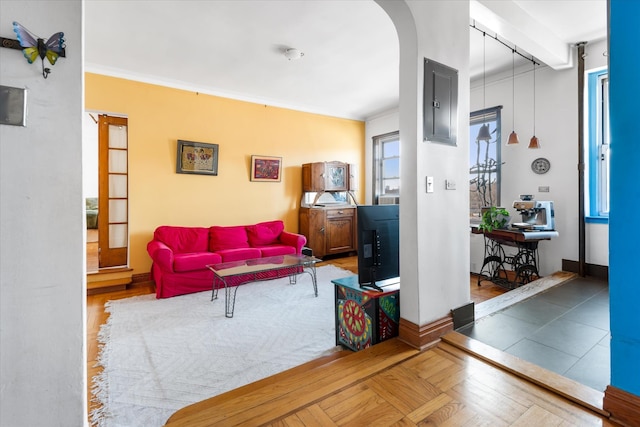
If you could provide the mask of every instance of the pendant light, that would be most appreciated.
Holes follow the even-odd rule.
[[[508,139],[507,145],[519,144],[518,134],[515,131],[515,49],[512,49],[512,107],[513,110],[512,115],[512,131]]]
[[[532,149],[536,149],[540,148],[539,140],[538,139],[535,134],[535,101],[536,97],[535,86],[536,81],[535,76],[535,67],[536,63],[534,59],[532,59],[533,65],[533,136],[530,141],[528,148]]]
[[[486,33],[483,32],[483,109],[486,109]],[[491,140],[491,137],[489,127],[485,122],[479,130],[479,132],[476,138],[477,141],[485,141],[487,142]],[[484,122],[484,115],[483,120]]]

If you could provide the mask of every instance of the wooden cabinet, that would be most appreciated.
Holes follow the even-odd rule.
[[[307,246],[313,250],[313,255],[320,258],[327,255],[356,251],[356,207],[352,205],[346,205],[337,207],[304,207],[300,208],[300,216],[299,221],[300,233],[306,236],[307,240]]]
[[[319,162],[303,164],[302,167],[303,191],[310,192],[355,191],[357,186],[357,168],[353,165],[337,161]]]

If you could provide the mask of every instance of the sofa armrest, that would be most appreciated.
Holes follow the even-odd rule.
[[[147,245],[147,250],[154,263],[164,271],[173,272],[174,258],[173,251],[165,244],[157,240],[151,240]]]
[[[288,232],[283,230],[279,237],[279,240],[282,244],[295,247],[296,249],[296,254],[300,255],[304,246],[306,242],[306,238],[304,235]]]

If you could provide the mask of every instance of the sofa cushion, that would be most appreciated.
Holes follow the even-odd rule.
[[[209,230],[209,250],[212,252],[218,252],[222,250],[241,248],[249,248],[246,226],[212,226]]]
[[[205,252],[208,250],[208,243],[209,229],[202,227],[189,227],[167,226],[159,226],[154,233],[154,238],[167,245],[175,253],[182,253]]]
[[[239,248],[237,249],[228,249],[217,251],[217,252],[222,258],[222,262],[227,262],[243,260],[259,258],[261,257],[261,253],[260,249],[254,248]]]
[[[184,272],[205,269],[207,264],[214,264],[222,262],[222,259],[220,255],[216,253],[206,252],[199,252],[195,253],[185,253],[174,255],[174,272]]]
[[[291,246],[275,244],[277,245],[274,245],[259,247],[262,257],[270,257],[282,255],[292,255],[296,253],[296,248]]]
[[[249,226],[246,227],[247,231],[249,244],[253,247],[265,246],[277,243],[280,235],[284,229],[284,223],[280,220],[274,221],[264,222]]]

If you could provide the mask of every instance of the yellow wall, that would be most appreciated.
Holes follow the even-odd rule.
[[[206,226],[248,224],[273,219],[283,219],[287,231],[298,232],[298,211],[301,195],[301,165],[308,162],[336,160],[358,164],[360,172],[360,189],[363,185],[365,122],[336,118],[250,103],[95,74],[87,73],[85,77],[85,106],[87,110],[127,115],[129,128],[130,264],[134,275],[150,271],[151,261],[146,251],[146,245],[151,239],[155,228],[160,225]],[[177,139],[199,142],[219,144],[218,176],[176,174]],[[281,182],[250,182],[251,155],[282,156],[283,169]]]

